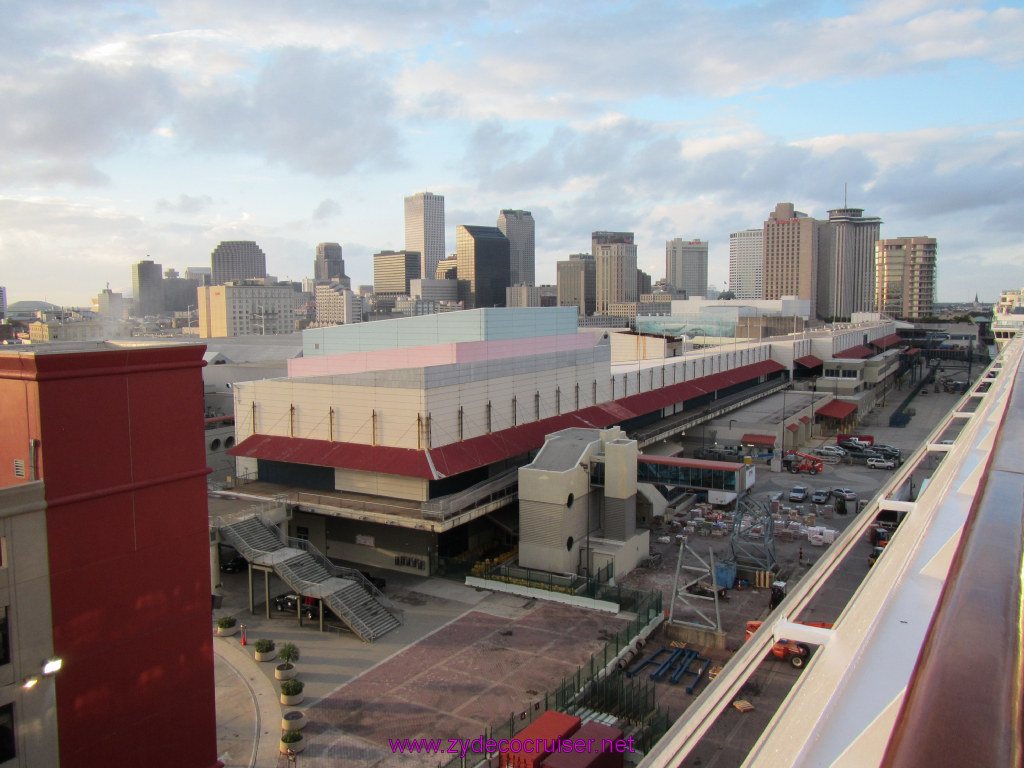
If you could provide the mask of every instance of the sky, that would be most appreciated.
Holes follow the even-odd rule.
[[[372,283],[372,253],[404,247],[403,197],[426,190],[446,196],[447,252],[454,252],[456,224],[494,225],[502,207],[531,210],[536,221],[537,283],[555,283],[555,261],[589,249],[592,230],[635,231],[639,266],[657,279],[665,277],[665,242],[676,237],[709,241],[709,281],[726,288],[729,232],[759,227],[779,201],[821,219],[845,202],[883,220],[881,237],[938,237],[938,301],[997,300],[999,290],[1024,287],[1024,7],[1000,2],[744,0],[608,0],[502,3],[479,0],[373,0],[98,2],[94,0],[8,0],[0,4],[0,276],[10,301],[41,300],[83,307],[105,286],[131,293],[131,265],[147,257],[177,270],[210,264],[210,253],[221,240],[256,240],[266,253],[268,272],[284,280],[311,277],[316,243],[340,241],[353,285]]]

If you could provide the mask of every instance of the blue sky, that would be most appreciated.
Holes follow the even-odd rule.
[[[108,283],[116,290],[130,287],[130,265],[148,256],[168,267],[204,266],[221,239],[256,239],[267,254],[270,273],[295,280],[310,276],[317,242],[340,241],[353,283],[372,283],[372,253],[403,247],[402,197],[424,189],[445,195],[450,252],[456,224],[494,224],[500,208],[528,208],[537,220],[537,280],[554,283],[556,260],[588,249],[591,230],[635,230],[641,267],[664,278],[664,242],[676,236],[710,241],[709,279],[721,288],[727,279],[729,231],[759,226],[780,200],[819,218],[844,201],[883,219],[882,237],[931,236],[939,239],[939,300],[996,299],[1000,289],[1024,286],[1024,11],[1019,4],[976,2],[675,2],[641,1],[488,3],[475,0],[312,0],[300,3],[175,0],[155,3],[99,3],[94,0],[9,1],[0,5],[0,278],[10,301],[44,298],[65,305],[85,305]]]

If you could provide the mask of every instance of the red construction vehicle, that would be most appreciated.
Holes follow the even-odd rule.
[[[824,464],[823,460],[817,457],[790,450],[786,453],[782,460],[788,471],[795,474],[800,472],[805,471],[812,475],[822,472],[824,468]]]
[[[794,668],[802,668],[811,655],[811,648],[804,643],[780,639],[773,646],[771,650],[772,655],[783,660],[787,659]],[[748,621],[746,624],[745,641],[749,639],[760,627],[763,622],[759,621]],[[832,629],[833,624],[821,622],[797,622],[807,626]]]

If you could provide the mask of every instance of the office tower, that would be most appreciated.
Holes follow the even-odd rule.
[[[708,283],[708,242],[697,239],[685,241],[680,237],[666,242],[666,281],[679,291],[684,291],[688,297],[701,297],[707,293]]]
[[[522,285],[533,286],[535,282],[535,223],[530,211],[504,209],[500,213],[497,220],[497,228],[510,240],[510,263],[511,285]]]
[[[638,301],[637,282],[637,253],[633,232],[592,232],[592,248],[596,266],[596,292],[595,313],[600,314],[608,314],[609,305],[614,303],[633,302]]]
[[[316,303],[316,322],[320,325],[336,325],[362,322],[362,304],[363,298],[338,282],[317,284],[315,293]]]
[[[218,285],[249,280],[266,278],[266,257],[260,247],[253,241],[222,241],[211,254],[212,270],[212,285]]]
[[[163,312],[178,312],[191,311],[197,307],[197,288],[204,283],[197,280],[179,277],[176,270],[167,269],[162,283],[163,301]]]
[[[438,280],[453,279],[457,279],[457,256],[454,254],[441,260],[437,263],[433,277]],[[424,277],[430,278],[430,274]]]
[[[211,605],[210,537],[203,415],[203,345],[164,346],[136,341],[69,343],[52,348],[0,347],[0,490],[2,614],[3,704],[0,708],[0,763],[27,768],[93,768],[101,765],[210,768],[218,763]],[[59,669],[42,670],[44,662],[62,660]]]
[[[876,305],[874,310],[895,317],[912,320],[933,316],[937,273],[937,242],[935,238],[925,237],[901,237],[877,241],[875,249]]]
[[[764,252],[763,248],[764,234],[763,229],[750,229],[730,233],[729,270],[729,288],[737,299],[749,299],[760,300],[763,295],[763,266]]]
[[[162,265],[157,264],[150,260],[144,260],[132,266],[132,283],[137,317],[143,317],[157,315],[163,311]]]
[[[295,303],[298,295],[291,286],[267,286],[253,282],[249,284],[241,283],[198,287],[197,292],[199,308],[198,321],[200,338],[210,338],[252,335],[271,335],[291,333],[295,331]]]
[[[398,251],[386,250],[373,255],[374,285],[373,292],[378,295],[397,295],[406,296],[410,295],[410,281],[420,278],[421,257],[418,252]]]
[[[510,242],[497,227],[459,225],[456,230],[457,266],[459,285],[459,299],[465,302],[465,309],[505,306],[506,295],[504,290],[510,285]]]
[[[210,285],[212,281],[212,269],[209,267],[186,267],[184,275],[185,279],[194,280],[199,285]]]
[[[863,209],[855,208],[830,209],[828,222],[818,222],[822,235],[818,258],[817,314],[826,318],[849,318],[855,312],[869,312],[875,310],[875,243],[879,240],[881,219],[877,217],[863,217]]]
[[[98,294],[96,302],[96,313],[102,317],[118,320],[122,320],[126,319],[127,313],[127,308],[121,293],[116,293],[110,290],[109,285]]]
[[[596,306],[596,263],[592,254],[571,254],[568,260],[559,260],[556,266],[557,306],[575,306],[579,309],[578,317],[594,315]]]
[[[640,295],[652,293],[652,276],[640,269],[637,269],[636,285],[637,299]]]
[[[506,290],[506,307],[540,307],[540,288],[535,286],[521,285],[510,286]]]
[[[316,252],[314,264],[314,280],[319,281],[335,281],[342,282],[350,280],[345,274],[341,245],[337,243],[319,243],[316,248]]]
[[[437,263],[445,257],[445,230],[444,197],[430,192],[421,192],[405,198],[405,252],[418,252],[421,256],[420,274],[426,277],[434,277]]]
[[[4,286],[0,286],[0,320],[6,317],[7,300],[6,289]]]
[[[819,223],[805,214],[794,210],[793,203],[778,203],[763,226],[764,265],[763,270],[763,299],[779,299],[786,295],[811,301],[811,316],[816,315],[817,285],[817,267]]]

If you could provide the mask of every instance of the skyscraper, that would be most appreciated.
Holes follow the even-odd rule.
[[[463,301],[466,309],[505,306],[506,296],[505,290],[510,284],[510,241],[495,227],[459,225],[456,230],[457,243],[457,271],[459,283],[459,299]]]
[[[319,243],[316,248],[316,254],[314,264],[314,280],[319,281],[337,281],[342,284],[349,283],[345,286],[350,288],[350,280],[345,274],[341,245],[337,243]]]
[[[595,312],[599,314],[607,314],[610,304],[637,301],[637,253],[633,232],[600,232],[592,232],[592,246],[596,267],[596,289]]]
[[[708,242],[697,239],[685,241],[680,237],[666,242],[666,281],[677,290],[684,291],[688,297],[703,297],[707,293],[708,283]]]
[[[811,301],[811,316],[816,315],[817,285],[817,270],[819,222],[803,213],[795,211],[793,203],[778,203],[763,226],[764,265],[763,270],[763,299],[779,299],[785,295]]]
[[[937,242],[935,238],[925,237],[901,237],[877,241],[875,251],[876,311],[904,319],[917,319],[932,316],[934,312],[937,264]]]
[[[435,273],[437,262],[445,257],[445,230],[444,197],[430,192],[421,192],[405,198],[405,251],[415,251],[421,255],[421,265],[420,274],[431,278]]]
[[[421,263],[420,254],[416,252],[386,250],[373,255],[374,283],[374,293],[378,295],[387,294],[403,296],[410,296],[410,281],[421,278],[420,269]]]
[[[737,299],[761,299],[763,292],[763,266],[764,252],[763,248],[764,234],[763,229],[750,229],[730,233],[729,270],[729,288]]]
[[[557,261],[557,306],[578,306],[580,317],[593,315],[596,307],[596,263],[592,254],[570,254],[569,260]]]
[[[144,260],[132,266],[132,283],[137,317],[142,317],[160,314],[163,310],[162,265],[155,263],[151,260]]]
[[[213,251],[211,257],[213,285],[222,285],[231,282],[266,278],[266,258],[264,253],[254,241],[223,241]]]
[[[497,218],[497,228],[510,240],[510,265],[511,285],[524,285],[533,286],[535,282],[535,222],[530,211],[503,209]]]
[[[837,317],[848,318],[855,312],[867,312],[875,310],[875,243],[879,240],[881,219],[877,217],[863,217],[863,208],[841,208],[829,210],[829,221],[819,223],[822,234],[818,257],[817,313],[825,318]]]

